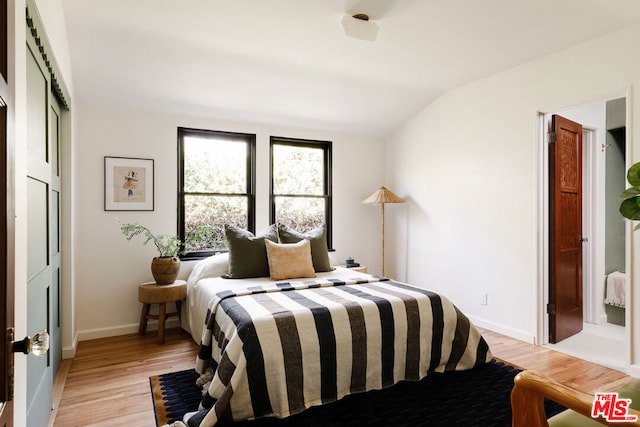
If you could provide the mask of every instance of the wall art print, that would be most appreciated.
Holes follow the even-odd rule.
[[[127,210],[138,211],[154,211],[154,159],[115,157],[105,156],[105,188],[104,211],[123,211]]]

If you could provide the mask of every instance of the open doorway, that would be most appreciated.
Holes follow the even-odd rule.
[[[628,287],[626,283],[625,222],[618,212],[619,196],[626,186],[626,98],[618,98],[540,115],[542,179],[541,189],[542,205],[541,213],[542,231],[541,294],[543,298],[541,330],[542,343],[560,351],[623,371],[629,364],[629,345],[625,326],[629,318],[624,299]],[[549,294],[551,263],[550,259],[552,236],[549,215],[550,209],[549,196],[549,150],[547,133],[550,128],[555,113],[582,125],[582,234],[582,269],[583,331],[550,345],[551,314],[547,314],[549,300],[553,298]],[[617,289],[615,296],[611,289]]]

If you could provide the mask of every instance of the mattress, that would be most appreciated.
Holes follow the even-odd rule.
[[[204,326],[208,305],[217,292],[224,290],[236,291],[258,284],[266,284],[273,283],[269,277],[245,279],[226,279],[221,276],[227,272],[228,266],[228,253],[221,253],[196,263],[187,279],[187,302],[183,304],[181,325],[183,329],[190,333],[196,343],[200,343]],[[366,278],[371,275],[346,268],[336,266],[334,271],[317,273],[317,279],[336,278],[334,279]]]
[[[313,406],[329,403],[350,394],[389,387],[403,380],[417,381],[432,372],[469,369],[490,361],[492,357],[489,347],[476,328],[446,297],[423,288],[342,268],[309,278],[274,282],[268,278],[246,279],[222,279],[219,274],[224,274],[224,256],[196,264],[188,282],[187,313],[183,320],[188,326],[194,339],[200,343],[195,369],[211,381],[203,387],[203,397],[198,411],[187,414],[185,420],[189,426],[210,427],[222,420],[243,420],[270,416],[287,417]]]

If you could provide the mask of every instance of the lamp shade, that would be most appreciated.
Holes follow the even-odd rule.
[[[382,186],[371,195],[361,202],[367,204],[374,204],[397,203],[404,203],[404,200],[386,188],[387,187]]]

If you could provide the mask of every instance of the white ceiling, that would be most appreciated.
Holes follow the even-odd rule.
[[[378,135],[390,132],[446,91],[539,57],[640,21],[640,0],[133,0],[62,0],[65,10],[75,95],[112,105],[214,117],[229,120]],[[339,24],[344,13],[367,13],[379,26],[377,41],[370,42],[346,37]]]

